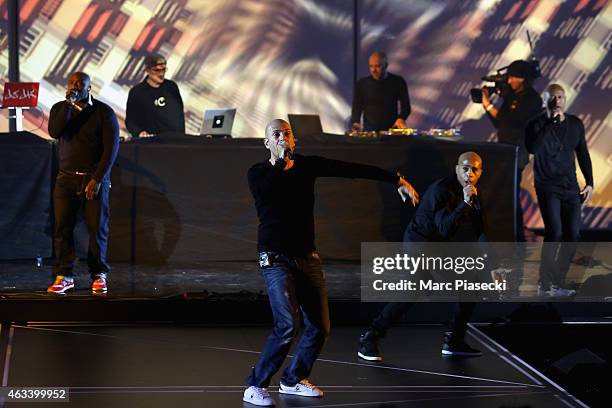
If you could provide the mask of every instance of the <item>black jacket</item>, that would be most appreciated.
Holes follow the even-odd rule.
[[[254,198],[259,220],[258,237],[258,251],[277,252],[292,256],[302,256],[315,251],[314,222],[314,184],[317,177],[331,177],[362,178],[397,183],[399,179],[397,175],[373,166],[345,162],[317,156],[303,156],[296,153],[294,166],[285,172],[273,166],[268,160],[254,165],[248,170],[248,181],[250,190]]]
[[[91,172],[96,182],[109,177],[112,166],[116,158],[119,146],[119,126],[114,112],[110,106],[92,98],[92,105],[87,105],[80,113],[64,101],[54,104],[49,115],[48,130],[51,137],[59,140],[59,170]]]
[[[400,76],[389,73],[383,80],[376,80],[371,76],[361,78],[356,84],[353,98],[351,119],[354,124],[360,122],[362,112],[364,119],[364,130],[385,130],[391,128],[397,118],[401,118],[405,120],[409,115],[411,111],[408,89],[405,80]],[[398,101],[400,105],[400,109],[398,113]]]
[[[525,129],[528,123],[539,114],[542,108],[542,100],[537,91],[531,87],[527,87],[521,93],[515,93],[511,92],[505,96],[503,102],[498,111],[497,117],[493,118],[489,113],[488,115],[494,125],[498,130],[498,141],[501,143],[513,144],[519,147],[519,168],[523,169],[530,159],[525,147]]]
[[[486,240],[484,233],[484,224],[482,214],[482,204],[479,200],[477,205],[471,206],[466,203],[463,198],[463,190],[454,174],[437,181],[430,185],[424,194],[413,219],[405,231],[404,241],[411,242],[482,241]]]
[[[591,160],[586,144],[584,127],[582,121],[574,115],[566,114],[564,122],[556,122],[548,117],[545,112],[529,123],[526,132],[526,146],[528,151],[534,155],[534,168],[535,186],[537,190],[571,194],[579,192],[575,166],[576,156],[587,185],[594,185]]]

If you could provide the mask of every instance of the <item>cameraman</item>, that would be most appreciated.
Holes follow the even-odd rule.
[[[523,213],[519,196],[522,172],[529,160],[529,156],[525,146],[525,129],[530,120],[538,115],[542,107],[542,100],[537,92],[532,86],[535,76],[534,69],[531,64],[523,60],[516,60],[509,65],[507,71],[507,88],[500,90],[504,101],[498,110],[491,101],[488,88],[482,87],[482,104],[493,124],[498,130],[498,142],[519,146],[519,154],[516,197],[516,241],[525,241],[523,227]]]

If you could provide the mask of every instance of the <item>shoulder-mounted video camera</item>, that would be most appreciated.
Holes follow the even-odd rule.
[[[493,84],[485,86],[490,95],[495,94],[503,95],[509,92],[510,88],[507,82],[509,76],[512,76],[524,78],[529,82],[541,77],[541,73],[539,61],[532,57],[530,60],[515,60],[509,65],[496,70],[496,73],[487,75],[481,78],[484,81]],[[477,103],[482,103],[482,90],[479,88],[472,88],[470,91],[472,102]],[[533,55],[533,47],[529,31],[526,32],[532,55]]]
[[[496,73],[483,76],[481,79],[486,82],[492,83],[492,85],[484,86],[489,92],[490,96],[495,93],[503,95],[509,91],[509,87],[507,80],[509,76],[514,76],[524,78],[529,81],[533,81],[541,76],[539,61],[535,59],[529,61],[521,60],[517,60],[505,67],[498,69]],[[477,103],[482,103],[482,92],[480,88],[473,88],[470,90],[472,102]]]

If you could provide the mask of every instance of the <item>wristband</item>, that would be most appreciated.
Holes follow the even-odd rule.
[[[494,107],[492,103],[491,103],[484,109],[488,112],[490,112]]]

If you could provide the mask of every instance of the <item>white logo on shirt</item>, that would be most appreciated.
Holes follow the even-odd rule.
[[[165,97],[163,96],[161,96],[154,101],[154,105],[162,107],[166,105]]]

